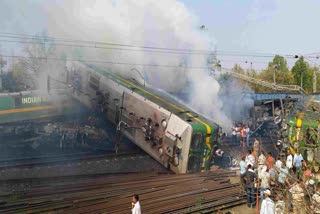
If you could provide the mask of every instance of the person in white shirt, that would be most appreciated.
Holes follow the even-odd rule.
[[[278,156],[278,158],[275,164],[276,164],[277,169],[279,170],[280,169],[282,165],[282,161],[280,160],[280,156]]]
[[[137,195],[133,195],[132,200],[132,214],[141,214],[141,208],[139,200],[139,196]]]
[[[255,157],[252,155],[252,151],[250,150],[248,150],[248,153],[246,157],[246,161],[247,165],[250,164],[251,166],[255,166]]]
[[[286,165],[288,169],[291,169],[293,165],[293,157],[290,151],[291,150],[288,150],[286,162]]]
[[[293,160],[293,164],[296,168],[297,170],[302,168],[302,161],[304,160],[302,156],[298,150],[297,150],[296,154],[294,156]]]
[[[248,125],[247,124],[245,129],[246,135],[246,142],[247,148],[250,148],[250,141],[249,143],[250,135],[250,129]]]
[[[232,128],[232,143],[235,144],[236,144],[237,138],[236,127],[235,124]]]
[[[260,214],[274,214],[275,212],[275,204],[272,199],[270,199],[271,192],[270,190],[266,190],[262,193],[264,193],[265,198],[262,202],[260,212]]]
[[[247,163],[245,161],[245,156],[243,156],[239,164],[240,168],[240,177],[241,183],[243,186],[244,182],[243,179],[243,175],[246,171]]]

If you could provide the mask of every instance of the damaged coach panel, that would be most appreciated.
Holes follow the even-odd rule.
[[[72,79],[81,79],[81,90],[77,90],[75,86],[70,90],[71,95],[79,101],[103,116],[116,125],[117,132],[124,134],[137,145],[155,159],[169,169],[176,173],[183,173],[209,170],[213,153],[212,148],[220,141],[221,129],[218,125],[197,114],[186,107],[169,99],[162,93],[151,88],[145,86],[132,79],[127,79],[101,68],[91,65],[87,65],[77,62],[72,62],[69,67],[70,84],[76,81]]]

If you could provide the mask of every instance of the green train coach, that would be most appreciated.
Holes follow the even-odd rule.
[[[222,133],[220,126],[172,99],[166,94],[131,79],[125,78],[115,74],[105,69],[102,69],[92,65],[88,65],[78,62],[71,62],[68,69],[70,79],[67,81],[73,87],[72,96],[88,107],[94,109],[110,121],[116,125],[118,131],[122,133],[161,164],[168,168],[175,173],[183,173],[205,171],[210,169],[214,149],[221,139]]]
[[[45,118],[67,114],[76,112],[77,106],[80,106],[76,101],[72,101],[67,95],[49,94],[44,92],[38,91],[23,91],[25,92],[11,93],[0,93],[0,124],[17,122],[21,121],[30,120],[34,120],[38,119]]]

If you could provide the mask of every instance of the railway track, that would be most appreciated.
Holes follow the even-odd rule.
[[[237,183],[232,184],[227,176],[236,176],[234,172],[220,170],[215,172],[176,175],[169,173],[156,173],[152,172],[119,174],[94,176],[76,176],[39,179],[30,190],[21,192],[9,193],[4,193],[0,194],[0,213],[16,213],[77,213],[81,214],[108,213],[114,213],[118,214],[130,212],[131,198],[133,194],[139,194],[143,212],[146,213],[174,213],[178,214],[189,213],[211,213],[221,209],[245,203],[244,194]]]
[[[118,154],[114,154],[114,152],[100,152],[98,153],[77,153],[61,155],[44,156],[40,157],[31,157],[12,159],[0,160],[0,170],[8,169],[12,168],[33,167],[44,166],[56,164],[62,164],[67,163],[84,160],[93,160],[105,158],[111,158],[118,157],[131,156],[144,154],[141,152],[123,152]]]
[[[104,174],[121,173],[119,172],[127,173],[134,172],[153,171],[166,172],[167,170],[163,166],[146,154],[139,152],[133,152],[129,153],[128,152],[121,154],[109,154],[67,158],[62,160],[58,159],[44,161],[36,160],[31,160],[17,163],[0,168],[0,182],[0,189],[19,189],[20,187],[15,185],[15,182],[10,182],[16,180],[24,181],[30,179],[37,179],[61,176],[72,176],[95,175]]]

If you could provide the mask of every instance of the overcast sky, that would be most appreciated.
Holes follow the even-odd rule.
[[[199,23],[204,24],[210,36],[216,43],[217,49],[221,51],[233,51],[247,53],[265,53],[269,54],[273,53],[286,54],[307,54],[316,52],[320,52],[320,30],[319,26],[320,16],[320,0],[179,0],[199,19]],[[29,34],[33,34],[45,30],[47,22],[44,8],[49,9],[51,3],[59,4],[63,0],[0,0],[0,20],[1,32],[7,32]],[[259,63],[263,65],[271,59],[261,58],[235,57],[220,57],[227,61],[229,60],[253,62],[253,67],[258,67]],[[2,52],[9,52],[16,47],[11,44],[11,50],[6,42],[0,42]]]

